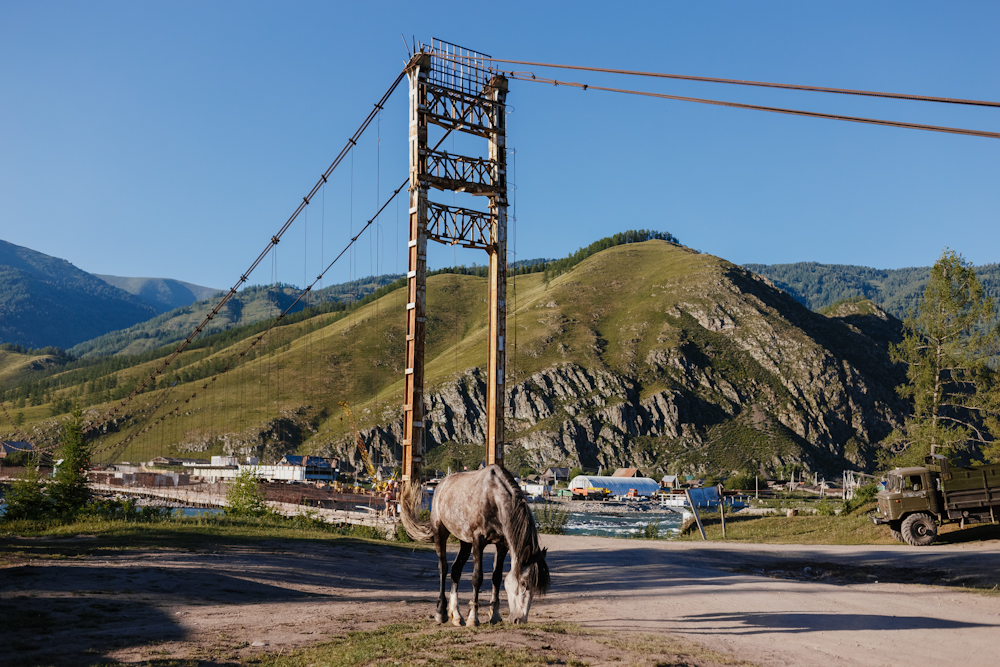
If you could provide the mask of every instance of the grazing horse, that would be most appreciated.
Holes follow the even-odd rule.
[[[545,593],[551,580],[545,559],[547,550],[540,548],[533,516],[521,490],[510,473],[501,466],[491,465],[481,470],[451,474],[435,488],[430,521],[421,521],[416,514],[423,488],[418,484],[410,484],[403,494],[401,519],[408,534],[417,541],[434,542],[439,559],[440,591],[436,620],[443,624],[447,618],[456,626],[464,625],[458,603],[458,586],[462,570],[471,552],[474,562],[473,593],[467,625],[478,626],[479,591],[483,580],[483,553],[487,544],[494,544],[497,552],[493,571],[490,624],[501,622],[499,592],[505,558],[509,550],[511,557],[511,568],[503,583],[507,592],[511,623],[526,623],[533,595]],[[445,590],[447,573],[446,544],[451,533],[460,541],[460,550],[451,569],[452,584],[450,600],[446,605]]]

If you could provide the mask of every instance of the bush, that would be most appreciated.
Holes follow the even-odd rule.
[[[747,473],[741,473],[727,479],[724,484],[724,488],[728,490],[754,490],[756,486],[756,481],[755,476]]]
[[[824,499],[815,504],[816,513],[821,516],[832,516],[837,514],[837,509],[835,504],[826,499]]]
[[[660,534],[660,524],[659,520],[653,520],[645,526],[642,535],[643,539],[658,539]]]
[[[32,466],[28,468],[22,477],[12,482],[6,494],[7,509],[3,517],[6,521],[28,520],[32,521],[45,519],[51,516],[54,509],[50,500],[43,492],[42,481],[36,468]]]
[[[844,503],[844,507],[843,514],[848,515],[854,512],[864,506],[875,502],[878,491],[878,486],[875,482],[862,486],[856,489],[852,498]]]
[[[538,532],[546,534],[563,534],[568,520],[568,511],[559,509],[555,503],[550,503],[546,502],[541,504],[537,504],[533,506],[535,515],[536,525]]]
[[[133,499],[97,499],[84,507],[80,513],[81,518],[89,518],[109,521],[148,522],[164,520],[173,515],[172,507],[137,506]]]
[[[264,495],[260,488],[258,479],[250,467],[241,469],[239,474],[232,480],[227,491],[227,505],[224,511],[225,515],[231,517],[263,517],[270,514],[270,509],[266,504]]]

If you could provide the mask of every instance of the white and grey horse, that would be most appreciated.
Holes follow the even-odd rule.
[[[500,466],[492,465],[481,470],[450,474],[435,489],[429,521],[420,520],[417,513],[422,490],[416,483],[403,492],[401,519],[408,534],[417,541],[434,542],[439,559],[440,591],[436,620],[442,624],[448,619],[455,625],[464,625],[458,603],[458,585],[462,570],[471,553],[475,564],[472,577],[473,593],[467,625],[478,625],[479,591],[483,581],[483,553],[487,544],[496,545],[496,555],[492,580],[491,612],[490,623],[501,622],[499,591],[506,554],[511,553],[511,568],[504,581],[510,612],[510,622],[526,623],[533,596],[546,592],[550,582],[545,549],[540,548],[534,518],[523,494],[510,473]],[[448,537],[453,534],[460,542],[460,550],[451,569],[452,586],[449,602],[445,597],[446,578],[448,573],[446,548]]]

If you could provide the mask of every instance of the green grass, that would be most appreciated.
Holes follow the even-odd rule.
[[[106,552],[115,552],[131,549],[183,549],[195,551],[229,545],[249,544],[278,539],[316,541],[342,540],[390,545],[394,543],[377,538],[363,527],[340,527],[303,517],[291,519],[278,517],[234,518],[221,515],[204,515],[199,517],[179,517],[150,523],[92,520],[62,524],[41,522],[0,522],[0,566],[31,559],[62,559],[86,557]],[[410,544],[407,548],[426,548],[422,545]]]
[[[846,516],[803,515],[788,517],[783,514],[766,516],[743,516],[727,514],[725,518],[727,541],[775,544],[877,545],[888,544],[898,544],[884,527],[875,526],[865,514]],[[718,512],[699,512],[708,539],[716,542],[723,539],[721,522]],[[676,539],[683,540],[702,540],[700,533],[692,520]]]
[[[619,463],[729,474],[752,463],[799,457],[806,444],[770,416],[789,401],[783,382],[726,335],[704,329],[690,313],[699,310],[711,314],[740,297],[730,290],[731,281],[749,280],[726,261],[659,240],[614,247],[589,257],[549,282],[541,272],[523,275],[508,283],[508,381],[511,386],[557,364],[574,364],[592,372],[609,371],[627,380],[639,398],[681,388],[697,412],[700,443],[686,435],[676,441],[620,434],[626,442]],[[135,398],[99,440],[96,461],[148,460],[158,455],[206,457],[223,452],[226,437],[259,448],[266,463],[288,452],[343,455],[350,446],[350,425],[338,403],[350,401],[361,428],[385,427],[402,418],[405,290],[387,291],[385,295],[348,313],[328,313],[276,328],[244,357],[237,357],[254,338],[185,351],[153,389]],[[485,362],[486,345],[486,279],[474,275],[440,274],[428,278],[425,392],[429,394]],[[764,418],[730,414],[721,407],[729,403],[710,382],[703,386],[669,364],[662,367],[646,363],[652,355],[684,355],[705,377],[730,381]],[[446,448],[429,452],[430,467],[477,465],[481,455],[474,443],[448,443]],[[769,332],[791,339],[804,355],[818,345],[775,312],[765,307],[758,313]],[[24,408],[25,430],[40,429],[39,445],[56,443],[59,425],[50,419],[51,403]],[[104,414],[115,402],[86,403],[97,399],[92,384],[79,382],[55,392],[47,399],[75,402]],[[540,430],[558,430],[568,417],[555,396],[555,415],[536,425],[509,423],[511,442]],[[116,372],[118,393],[144,379],[163,360],[155,359]],[[237,358],[233,369],[212,383],[212,374]],[[152,427],[121,449],[113,446],[148,426]],[[619,393],[592,397],[610,403],[629,398]],[[182,381],[170,387],[177,372]]]

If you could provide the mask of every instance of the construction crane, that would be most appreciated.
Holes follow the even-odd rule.
[[[361,435],[354,415],[348,402],[342,401],[338,403],[344,410],[349,420],[350,426],[354,433],[357,447],[360,452],[365,468],[371,480],[373,490],[377,492],[383,492],[390,482],[395,480],[395,473],[388,479],[380,481],[377,478],[378,472],[371,462],[367,448]]]

